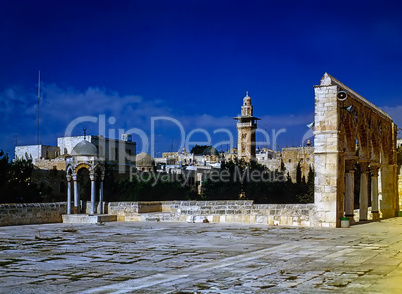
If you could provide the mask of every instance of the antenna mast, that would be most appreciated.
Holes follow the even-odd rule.
[[[40,153],[39,149],[40,139],[39,134],[40,136],[39,129],[39,112],[40,96],[40,72],[39,70],[38,83],[38,104],[37,111],[38,109],[37,122],[37,137],[38,153],[38,158],[39,160]]]

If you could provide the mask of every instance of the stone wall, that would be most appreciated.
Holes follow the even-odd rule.
[[[117,221],[140,221],[139,213],[145,213],[160,212],[164,211],[163,208],[163,202],[109,202],[105,208],[105,212],[111,215],[117,215]],[[90,202],[87,202],[87,211],[90,211]],[[169,208],[165,205],[165,211],[169,211]]]
[[[254,204],[253,201],[236,201],[182,201],[138,202],[112,202],[104,204],[104,212],[110,215],[117,215],[117,221],[139,221],[152,220],[176,222],[201,221],[206,218],[209,222],[238,223],[251,223],[273,225],[302,226],[325,226],[326,224],[317,219],[314,204]],[[16,204],[0,204],[0,226],[49,223],[55,223],[62,222],[62,214],[66,213],[66,202],[58,202],[56,203],[38,203]],[[86,203],[87,211],[90,211],[90,202]],[[355,215],[359,215],[358,210],[355,210]],[[99,212],[99,203],[97,208]]]
[[[398,176],[398,187],[399,203],[399,211],[402,211],[402,175],[402,171],[400,171],[400,174]]]
[[[293,182],[296,182],[296,176],[297,166],[299,162],[301,167],[302,177],[304,176],[306,180],[307,180],[310,169],[310,167],[314,168],[314,147],[310,146],[304,147],[296,147],[282,148],[281,156],[287,172],[289,172],[291,178]]]
[[[206,218],[210,222],[226,222],[255,223],[275,225],[319,226],[323,224],[316,221],[315,217],[314,204],[253,204],[253,201],[164,201],[160,202],[114,202],[108,203],[107,209],[109,214],[116,214],[118,221],[141,221],[148,218],[143,216],[151,212],[165,214],[153,217],[165,221],[186,222],[190,218],[196,220],[202,220]]]
[[[35,164],[39,169],[48,170],[52,170],[65,171],[66,169],[66,162],[64,157],[58,157],[54,159],[35,159],[34,165]]]
[[[253,201],[173,201],[165,204],[170,207],[170,213],[177,221],[186,221],[188,216],[199,217],[203,217],[207,218],[209,222],[232,222],[255,223],[275,225],[288,225],[317,226],[321,225],[315,220],[314,213],[314,204],[253,204]]]
[[[12,204],[0,204],[0,226],[17,225],[33,224],[50,223],[57,223],[62,221],[61,215],[66,212],[66,202],[58,202],[56,203],[34,203]]]

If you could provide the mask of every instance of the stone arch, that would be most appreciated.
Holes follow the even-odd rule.
[[[68,165],[66,169],[66,174],[70,176],[74,173],[75,173],[74,169],[72,165]]]
[[[364,113],[359,115],[359,119],[357,127],[357,135],[359,142],[359,157],[362,158],[368,159],[369,157],[369,139],[367,127],[367,118],[366,118]],[[363,109],[362,109],[362,113],[365,110]]]
[[[91,170],[91,166],[86,163],[80,163],[75,167],[74,171],[77,175],[78,171],[84,168],[88,170],[89,173]]]
[[[382,147],[380,143],[379,144],[379,139],[375,134],[374,132],[371,132],[370,149],[370,159],[374,162],[380,163],[380,154],[382,150]]]
[[[340,133],[342,138],[344,142],[343,146],[344,150],[343,151],[348,155],[355,155],[356,151],[356,128],[353,124],[353,114],[347,113],[349,114],[345,115],[340,123]]]

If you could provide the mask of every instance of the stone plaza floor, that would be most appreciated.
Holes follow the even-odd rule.
[[[7,293],[402,293],[402,218],[394,218],[378,222],[356,225],[346,229],[271,226],[251,224],[134,222],[113,222],[102,224],[53,224],[0,227],[0,293]]]

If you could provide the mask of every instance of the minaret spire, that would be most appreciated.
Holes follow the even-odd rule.
[[[256,120],[259,120],[259,118],[253,116],[253,107],[251,103],[251,99],[248,94],[248,91],[246,91],[246,95],[243,99],[243,104],[241,107],[241,117],[234,117],[237,121],[238,139],[238,158],[248,161],[255,159],[256,153],[256,137],[255,132],[257,128]]]

